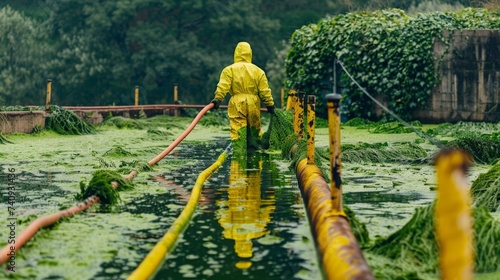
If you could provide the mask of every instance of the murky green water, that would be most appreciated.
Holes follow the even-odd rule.
[[[289,162],[280,160],[280,154],[257,154],[245,160],[229,157],[218,171],[205,182],[199,207],[188,226],[154,279],[322,279],[316,253],[295,176],[288,168]],[[134,180],[137,184],[136,190],[121,192],[122,204],[111,209],[103,209],[98,206],[65,220],[51,228],[42,230],[16,254],[16,272],[9,274],[2,268],[0,278],[29,279],[126,279],[163,235],[181,211],[199,174],[211,165],[228,144],[228,132],[221,128],[209,128],[197,126],[181,145],[155,167],[153,171],[140,173]],[[93,171],[107,167],[115,171],[135,161],[148,161],[162,151],[183,130],[174,128],[169,131],[173,136],[151,135],[145,130],[129,130],[107,129],[95,135],[77,136],[61,136],[46,132],[39,135],[20,135],[8,137],[16,144],[0,145],[0,181],[3,186],[10,168],[15,168],[17,234],[37,217],[47,215],[75,204],[74,195],[79,192],[78,182],[83,179],[90,180]],[[434,167],[423,165],[377,164],[351,163],[343,166],[344,201],[368,227],[371,239],[385,237],[401,227],[411,218],[416,207],[429,204],[435,197]],[[342,143],[389,141],[412,141],[416,136],[410,134],[373,136],[365,132],[347,129],[342,132]],[[377,256],[367,255],[367,261],[372,268],[381,272],[390,260],[383,260]],[[132,154],[120,157],[105,156],[106,152],[114,147],[120,147]],[[2,202],[0,221],[7,221],[6,194],[2,187]],[[327,130],[318,130],[317,147],[325,146]],[[7,243],[8,233],[4,225],[0,225],[0,246]],[[476,166],[469,176],[471,181],[489,166]],[[187,128],[188,120],[181,120],[178,126]],[[436,275],[429,274],[429,279],[437,279]],[[482,279],[495,279],[482,275]]]
[[[313,241],[294,175],[278,163],[278,155],[258,154],[244,160],[229,157],[218,171],[205,182],[199,208],[162,268],[158,272],[156,279],[180,279],[185,278],[206,279],[223,279],[267,277],[271,274],[273,279],[321,279]],[[2,270],[0,277],[26,279],[124,279],[132,272],[167,230],[181,211],[199,174],[211,165],[228,144],[228,139],[214,133],[213,140],[187,139],[151,172],[139,174],[135,180],[138,186],[135,190],[121,193],[122,203],[110,210],[95,206],[90,210],[67,219],[51,228],[42,230],[16,255],[16,272],[8,274]],[[133,160],[148,160],[168,145],[159,145],[166,139],[151,139],[141,131],[111,130],[92,136],[62,137],[51,134],[40,136],[18,136],[10,137],[17,143],[6,148],[13,148],[1,166],[3,183],[9,168],[16,168],[16,215],[18,222],[16,229],[17,234],[37,217],[53,213],[76,203],[73,197],[78,191],[78,182],[82,179],[90,179],[92,171],[103,168],[103,164],[114,169]],[[135,155],[126,157],[107,157],[103,155],[115,144]],[[8,232],[0,230],[1,245],[6,244]],[[0,213],[0,219],[5,220],[7,216],[6,210]],[[30,151],[25,150],[26,146],[37,147]],[[54,141],[57,147],[45,144]]]

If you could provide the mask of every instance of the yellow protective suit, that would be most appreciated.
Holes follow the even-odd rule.
[[[234,54],[234,63],[224,68],[220,76],[220,79],[215,92],[215,99],[222,101],[229,92],[231,97],[228,106],[228,115],[230,122],[230,131],[231,139],[235,140],[239,139],[238,131],[243,128],[248,126],[252,135],[246,135],[254,138],[258,138],[262,135],[260,117],[260,100],[267,106],[274,106],[274,102],[265,72],[257,66],[252,63],[252,51],[250,45],[245,42],[240,42],[236,47]]]

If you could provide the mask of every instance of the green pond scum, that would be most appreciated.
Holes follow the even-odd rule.
[[[192,117],[178,117],[160,116],[151,118],[133,119],[112,116],[92,130],[92,134],[62,135],[55,130],[44,130],[36,134],[13,134],[7,136],[10,144],[0,146],[0,176],[5,176],[9,167],[15,167],[20,190],[16,214],[19,233],[35,219],[66,208],[89,196],[98,195],[103,204],[114,205],[111,211],[103,211],[96,206],[41,231],[17,253],[18,271],[15,275],[0,271],[0,277],[17,279],[72,278],[76,275],[82,279],[107,278],[125,279],[165,232],[180,212],[199,173],[211,164],[230,142],[225,115],[210,114],[174,151],[152,168],[146,163],[167,147],[192,121]],[[345,198],[344,205],[353,231],[374,274],[377,279],[439,279],[437,251],[434,223],[435,176],[431,159],[440,149],[415,134],[400,129],[394,124],[374,124],[362,119],[353,119],[341,126],[342,171]],[[242,168],[251,168],[253,174],[263,165],[262,176],[267,185],[261,187],[261,203],[267,207],[273,201],[280,201],[271,215],[268,235],[254,240],[254,265],[247,270],[239,270],[230,263],[245,261],[234,256],[233,244],[217,236],[205,235],[200,248],[196,247],[198,232],[209,234],[214,230],[222,235],[222,230],[209,214],[227,211],[225,206],[216,201],[231,201],[234,192],[228,186],[229,167],[225,165],[207,181],[193,223],[186,231],[186,238],[182,239],[163,269],[166,273],[186,270],[189,261],[181,263],[179,248],[195,248],[188,256],[210,266],[198,272],[194,266],[191,271],[197,275],[214,276],[223,266],[237,277],[248,277],[248,273],[258,275],[269,269],[262,261],[267,258],[288,259],[280,252],[282,244],[291,252],[301,252],[311,260],[314,253],[302,246],[313,246],[294,174],[295,164],[305,157],[305,143],[293,135],[292,117],[289,111],[277,110],[275,115],[263,118],[265,132],[260,143],[266,151],[258,157],[249,156]],[[465,149],[475,157],[476,164],[468,173],[474,205],[473,212],[476,255],[476,279],[498,279],[500,272],[499,179],[498,150],[487,149],[496,145],[497,124],[463,122],[458,124],[418,125],[419,129],[444,143]],[[329,181],[329,159],[328,128],[316,128],[315,162]],[[291,275],[284,272],[282,278],[319,279],[317,264],[302,260],[300,255],[293,255],[294,264],[303,267]],[[56,120],[69,131],[79,127],[72,121]],[[123,179],[131,170],[139,171],[132,183]],[[8,232],[0,229],[0,244],[5,245]],[[206,257],[195,255],[203,246],[208,249]],[[120,186],[116,191],[111,185],[112,180],[118,182]],[[235,182],[244,182],[249,179],[234,177]],[[284,223],[299,235],[284,229]],[[0,218],[6,220],[7,214],[2,210]],[[290,266],[282,271],[295,271]]]
[[[474,200],[474,204],[484,206],[492,212],[500,212],[500,162],[495,165],[489,170],[485,173],[479,175],[477,179],[473,183],[471,189],[471,194]]]
[[[89,197],[94,196],[99,196],[101,204],[106,205],[113,205],[117,204],[120,199],[119,193],[117,192],[124,190],[132,189],[134,186],[133,182],[129,180],[124,180],[122,175],[115,171],[109,170],[98,170],[93,173],[92,179],[86,185],[84,181],[80,181],[80,191],[82,192],[74,197],[78,200],[84,200]],[[116,188],[112,185],[112,181],[118,183],[118,187]]]
[[[50,114],[46,118],[46,129],[49,129],[63,135],[73,135],[92,134],[96,132],[93,126],[82,120],[74,113],[59,106],[51,105],[49,109]]]

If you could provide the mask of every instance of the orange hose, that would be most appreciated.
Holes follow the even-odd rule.
[[[10,257],[9,253],[16,252],[35,235],[37,231],[41,228],[46,227],[55,223],[62,218],[66,218],[71,216],[88,208],[94,204],[100,201],[99,197],[95,196],[91,196],[85,200],[65,210],[46,216],[38,218],[22,231],[20,235],[16,237],[15,242],[11,245],[7,244],[0,252],[0,264],[5,263]],[[13,251],[11,247],[11,246],[13,247]]]
[[[14,244],[8,244],[0,250],[0,265],[6,262],[11,256],[7,253],[16,252],[25,244],[37,233],[39,229],[46,227],[55,223],[62,218],[66,218],[89,208],[95,203],[99,202],[100,198],[96,196],[91,196],[85,200],[65,210],[46,216],[38,218],[34,221],[17,236]],[[196,117],[185,131],[167,147],[164,151],[148,162],[149,166],[151,166],[155,164],[167,155],[191,132],[202,117],[207,111],[213,108],[214,104],[210,103],[201,110]],[[124,179],[131,181],[138,172],[134,170]],[[118,182],[111,182],[114,188],[118,187]],[[10,249],[14,246],[14,250]]]
[[[193,129],[205,113],[213,107],[214,105],[215,104],[211,103],[210,104],[203,108],[198,114],[187,129],[175,140],[161,153],[154,158],[148,162],[149,166],[153,166],[155,164],[163,158],[169,153],[187,136]]]

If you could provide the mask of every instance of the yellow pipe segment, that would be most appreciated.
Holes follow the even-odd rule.
[[[473,242],[473,223],[471,215],[471,200],[469,194],[469,187],[467,183],[465,174],[472,161],[471,157],[463,151],[457,150],[445,150],[439,154],[436,160],[437,190],[436,213],[436,231],[439,248],[439,262],[441,273],[441,279],[449,279],[464,280],[473,279],[473,267],[474,263]]]
[[[319,168],[315,165],[308,164],[306,159],[302,159],[297,166],[297,177],[301,191],[309,217],[310,222],[325,272],[327,279],[375,279],[372,274],[366,262],[351,230],[345,214],[342,209],[339,211],[332,208],[333,201],[330,198],[330,192],[328,184],[322,176]]]
[[[211,166],[206,169],[199,175],[191,192],[191,195],[184,209],[171,226],[163,237],[154,247],[146,257],[127,279],[131,280],[134,279],[147,279],[152,276],[164,259],[165,255],[170,251],[181,232],[188,224],[197,206],[203,185],[206,179],[210,177],[215,170],[220,167],[227,157],[227,152],[225,150]]]

